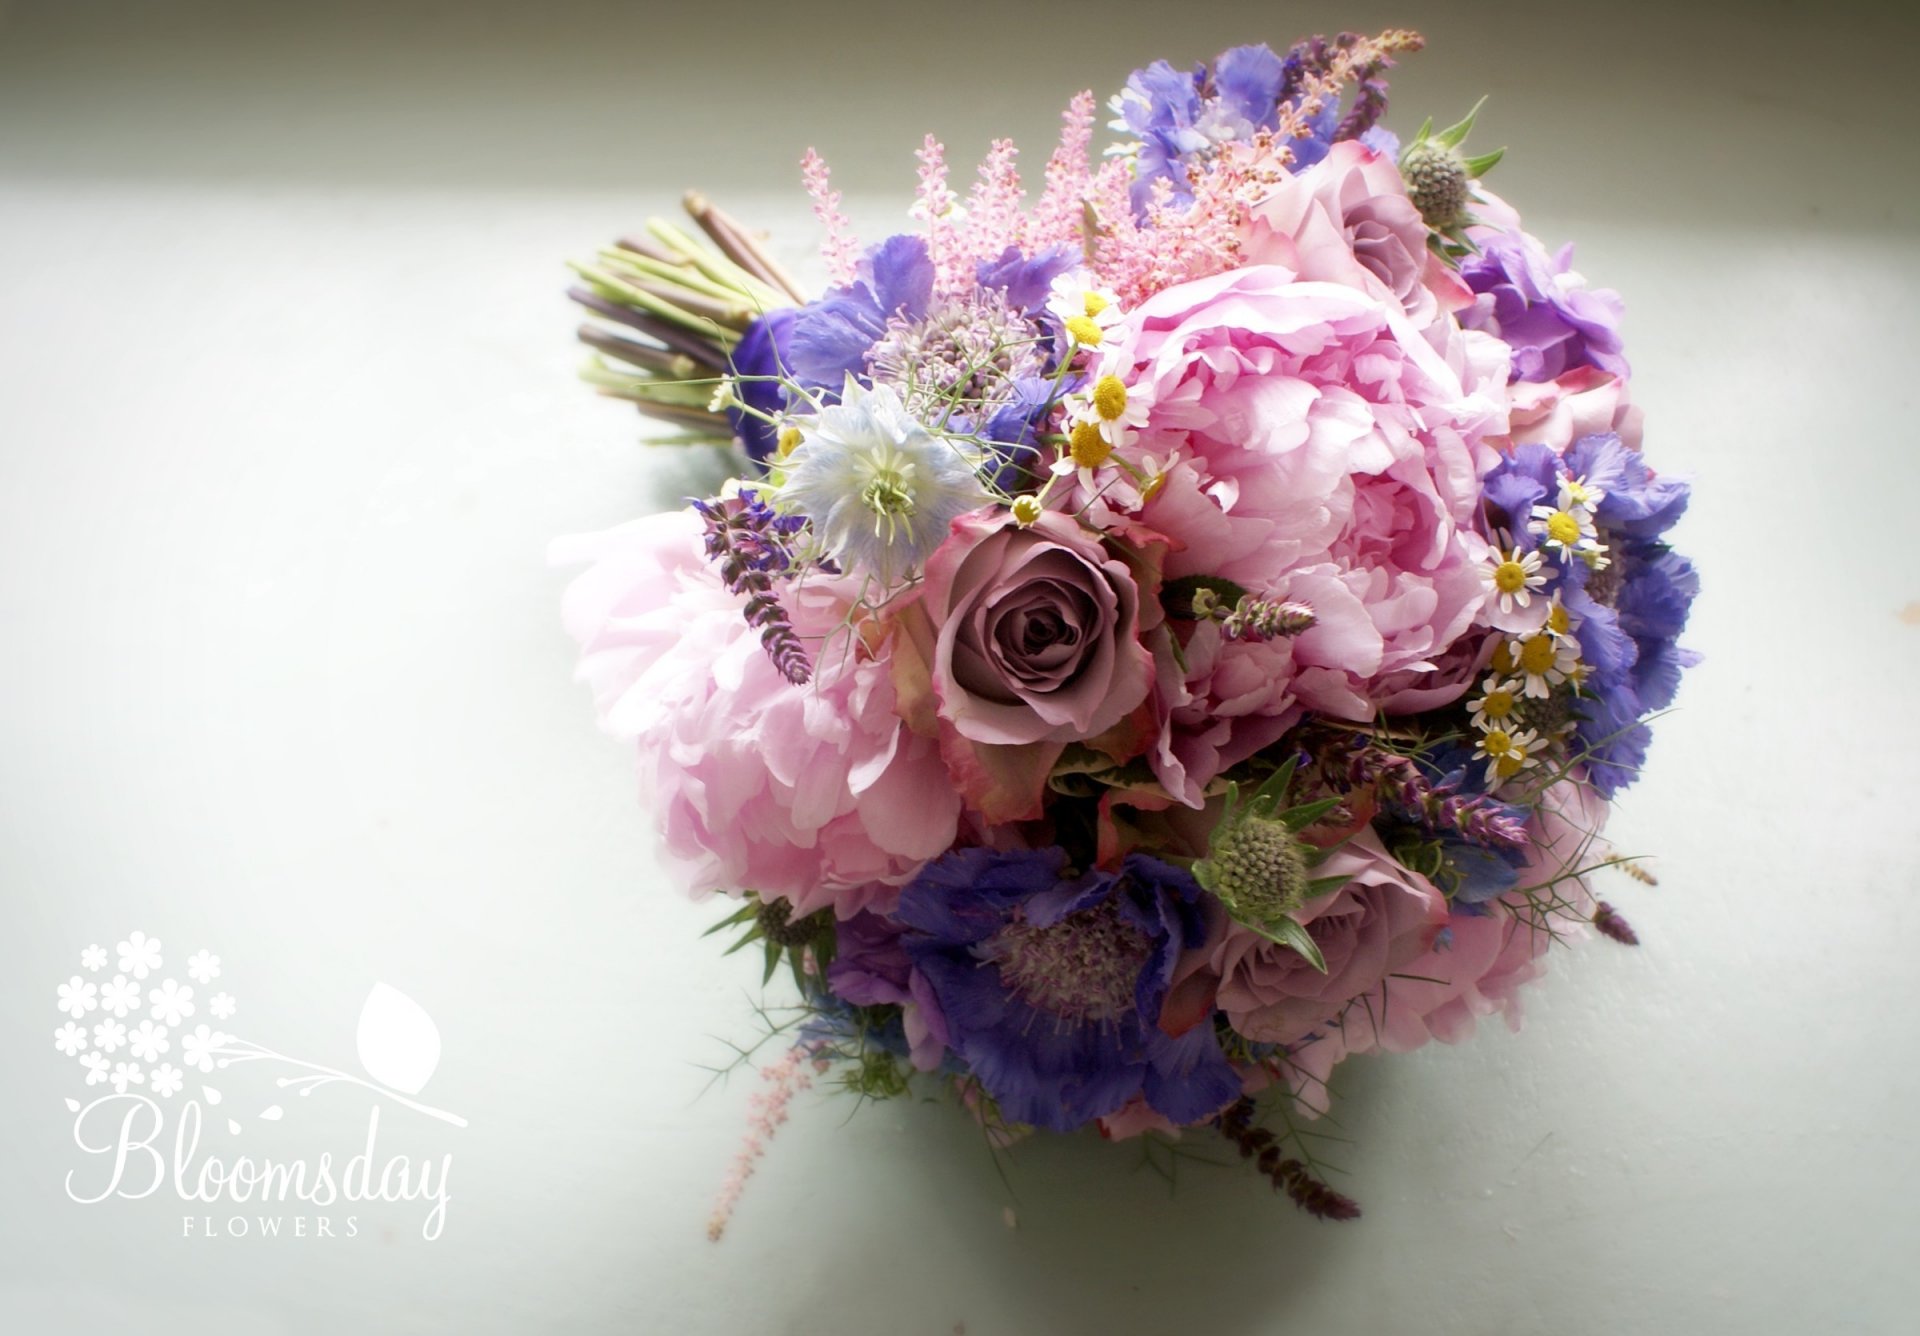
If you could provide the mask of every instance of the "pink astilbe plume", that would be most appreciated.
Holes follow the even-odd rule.
[[[847,219],[840,211],[841,193],[831,187],[829,170],[825,161],[810,147],[801,162],[803,182],[812,201],[814,212],[826,231],[822,246],[822,256],[827,266],[831,282],[837,285],[850,283],[855,276],[859,248]]]
[[[911,215],[923,224],[930,258],[935,268],[935,288],[943,294],[962,291],[972,279],[960,257],[958,197],[948,186],[948,174],[943,145],[929,133],[917,153],[919,182]]]
[[[1018,149],[1011,139],[996,139],[978,168],[978,178],[969,195],[968,212],[958,257],[962,287],[971,282],[973,268],[982,261],[996,258],[1009,246],[1021,246],[1026,221],[1021,206],[1024,194],[1017,166]]]
[[[814,1074],[808,1068],[809,1046],[801,1043],[761,1072],[764,1087],[749,1097],[748,1130],[723,1185],[708,1224],[709,1240],[719,1242],[748,1180],[780,1126],[786,1122],[793,1097],[811,1087]]]
[[[1095,117],[1095,99],[1091,91],[1083,91],[1074,97],[1062,115],[1063,127],[1059,143],[1045,167],[1045,189],[1028,222],[1029,246],[1036,251],[1050,247],[1079,243],[1084,202],[1092,192],[1093,178],[1088,162]]]

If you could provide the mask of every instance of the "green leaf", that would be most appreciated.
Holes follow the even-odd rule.
[[[1279,818],[1290,831],[1297,832],[1313,824],[1339,805],[1340,799],[1329,798],[1295,806],[1279,813]]]
[[[1502,160],[1506,149],[1503,147],[1487,153],[1463,159],[1463,164],[1470,175],[1476,178],[1483,176]]]
[[[723,952],[723,958],[736,953],[754,942],[763,940],[762,935],[757,927],[744,935]]]
[[[1477,116],[1487,100],[1484,95],[1461,121],[1434,136],[1434,141],[1450,148],[1457,148],[1470,134]]]
[[[759,904],[751,903],[724,919],[714,924],[703,932],[702,937],[711,936],[729,927],[735,926],[753,919],[759,911]]]
[[[1316,899],[1339,889],[1351,879],[1346,876],[1329,876],[1309,880],[1307,884],[1308,900]]]
[[[766,954],[765,969],[762,982],[763,987],[770,983],[771,979],[777,971],[781,961],[782,949],[777,942],[769,938],[766,942]]]
[[[1249,592],[1234,582],[1217,577],[1204,575],[1189,575],[1166,582],[1162,587],[1160,596],[1163,607],[1169,617],[1185,620],[1194,620],[1192,609],[1194,594],[1203,589],[1214,592],[1229,608]]]
[[[1262,925],[1252,925],[1265,936],[1278,944],[1288,947],[1300,955],[1320,973],[1326,974],[1328,969],[1322,953],[1303,925],[1290,918],[1284,917]]]
[[[1264,815],[1274,807],[1283,796],[1293,776],[1298,760],[1297,756],[1289,756],[1288,760],[1271,776],[1260,785],[1248,799],[1248,805],[1256,815]]]

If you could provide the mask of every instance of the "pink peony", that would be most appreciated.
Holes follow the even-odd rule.
[[[863,907],[888,908],[898,886],[955,838],[959,803],[934,744],[905,730],[896,712],[889,666],[846,638],[847,601],[825,581],[787,587],[786,602],[796,628],[815,653],[815,681],[796,687],[779,674],[701,549],[701,521],[685,509],[555,545],[557,561],[595,563],[567,589],[563,618],[584,649],[578,675],[592,686],[603,728],[636,744],[643,799],[658,814],[666,852],[683,866],[696,894],[747,888],[789,900],[801,915],[831,905],[843,916]]]
[[[1449,331],[1438,348],[1421,335],[1395,300],[1354,287],[1297,280],[1288,268],[1265,264],[1167,289],[1133,311],[1115,334],[1108,364],[1149,407],[1138,450],[1174,462],[1163,487],[1138,511],[1138,523],[1168,537],[1167,576],[1220,575],[1262,596],[1304,599],[1320,619],[1312,631],[1292,642],[1201,647],[1177,682],[1163,668],[1156,706],[1165,730],[1154,764],[1168,790],[1188,801],[1224,766],[1273,740],[1303,708],[1358,721],[1442,656],[1472,624],[1485,598],[1480,564],[1487,547],[1475,528],[1480,476],[1497,458],[1490,442],[1507,430],[1506,367],[1493,341]]]
[[[1259,1043],[1293,1043],[1343,1011],[1352,998],[1371,991],[1428,949],[1449,915],[1445,898],[1427,879],[1391,858],[1371,829],[1364,829],[1328,858],[1315,875],[1348,877],[1346,884],[1296,912],[1326,959],[1324,975],[1294,951],[1219,915],[1207,942],[1177,964],[1173,995],[1192,999],[1192,978],[1215,980],[1215,1002],[1237,1032]]]
[[[1633,450],[1641,449],[1643,413],[1629,401],[1628,381],[1593,366],[1584,366],[1568,371],[1555,380],[1543,382],[1519,381],[1509,387],[1513,401],[1509,436],[1514,445],[1545,444],[1562,453],[1576,440],[1587,435],[1615,433]]]

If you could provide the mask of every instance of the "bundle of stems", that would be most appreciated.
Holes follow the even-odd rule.
[[[632,401],[642,414],[673,424],[693,439],[730,438],[731,430],[718,398],[732,365],[731,352],[751,323],[766,311],[805,303],[807,297],[792,277],[767,252],[762,241],[696,191],[688,191],[682,203],[706,242],[664,219],[648,218],[643,235],[625,237],[600,250],[592,262],[569,263],[581,281],[569,288],[569,296],[596,317],[580,325],[577,337],[593,350],[580,376],[603,394]]]

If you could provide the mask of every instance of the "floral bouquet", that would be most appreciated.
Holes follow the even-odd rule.
[[[1383,126],[1387,69],[1421,39],[1397,32],[1228,50],[1210,65],[1139,69],[1112,103],[1119,140],[1094,163],[1094,95],[1073,98],[1036,203],[1026,208],[1012,143],[995,142],[963,200],[951,186],[941,144],[925,139],[911,229],[864,247],[850,233],[825,165],[809,151],[802,174],[824,232],[825,289],[803,287],[746,229],[696,195],[687,204],[702,237],[660,221],[577,266],[594,384],[698,440],[735,449],[739,478],[683,509],[560,545],[561,560],[587,563],[564,608],[605,727],[631,744],[668,853],[697,892],[730,897],[724,928],[794,976],[802,1001],[768,1028],[784,1039],[713,1232],[796,1089],[828,1074],[869,1098],[947,1087],[1001,1144],[1032,1129],[1162,1137],[1209,1128],[1314,1215],[1353,1217],[1311,1149],[1331,1070],[1346,1056],[1460,1040],[1483,1015],[1519,1021],[1519,993],[1555,940],[1634,934],[1588,882],[1601,867],[1639,873],[1601,840],[1609,800],[1633,779],[1691,653],[1677,646],[1698,582],[1665,540],[1689,489],[1645,463],[1612,292],[1592,289],[1481,182],[1501,154],[1464,148],[1475,117],[1401,140]]]

